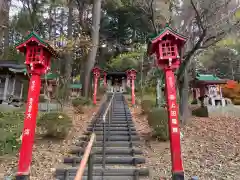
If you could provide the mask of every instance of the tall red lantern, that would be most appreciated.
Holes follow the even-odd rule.
[[[27,105],[25,115],[23,132],[22,137],[22,143],[19,156],[18,170],[17,175],[17,179],[29,179],[29,174],[32,157],[32,151],[34,140],[36,124],[36,120],[38,111],[38,105],[41,83],[40,76],[46,73],[50,68],[50,60],[52,56],[57,57],[56,53],[50,45],[43,40],[36,34],[34,32],[30,32],[24,40],[17,45],[16,49],[26,55],[26,59],[25,62],[28,72],[31,76],[29,85]]]
[[[103,71],[104,79],[104,87],[107,88],[107,72],[105,71]]]
[[[156,54],[156,65],[160,68],[164,70],[165,76],[165,87],[168,112],[169,124],[170,146],[171,150],[172,170],[172,175],[174,180],[184,180],[184,173],[182,161],[180,139],[180,134],[178,114],[178,106],[176,100],[176,89],[174,73],[173,71],[178,68],[181,62],[180,53],[182,48],[185,43],[187,38],[179,34],[168,26],[166,26],[158,35],[150,39],[148,50],[148,54]]]
[[[135,103],[135,85],[136,75],[137,71],[135,69],[131,69],[126,71],[127,75],[127,77],[130,81],[131,79],[132,89],[132,104],[134,107]]]
[[[93,71],[94,79],[94,87],[93,100],[93,104],[95,104],[96,106],[97,100],[97,90],[98,80],[100,76],[101,69],[99,67],[95,67],[91,70]]]

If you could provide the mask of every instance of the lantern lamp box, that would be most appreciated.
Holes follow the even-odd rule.
[[[186,37],[178,33],[167,25],[165,28],[156,35],[156,34],[150,36],[148,46],[148,54],[150,55],[155,54],[157,58],[156,63],[156,65],[161,67],[164,68],[169,64],[169,60],[171,60],[171,64],[172,68],[178,68],[180,64],[180,57],[181,53],[180,52],[187,39]]]
[[[26,59],[25,63],[27,67],[27,70],[31,73],[33,72],[39,74],[45,74],[50,68],[50,61],[51,57],[57,58],[58,56],[56,52],[54,50],[47,42],[42,39],[34,32],[30,32],[23,40],[16,45],[16,49],[25,54],[26,55]]]

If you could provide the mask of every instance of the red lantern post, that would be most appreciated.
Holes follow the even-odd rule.
[[[137,71],[135,69],[131,69],[127,71],[128,76],[131,81],[132,87],[132,104],[134,107],[135,103],[135,83],[136,75]]]
[[[149,54],[156,54],[156,62],[157,66],[163,69],[165,73],[165,88],[167,104],[169,123],[170,146],[171,150],[172,168],[172,176],[173,180],[184,180],[184,172],[182,162],[181,150],[180,139],[180,134],[178,114],[178,106],[176,100],[176,94],[175,79],[173,70],[179,67],[181,59],[180,58],[181,47],[183,46],[186,41],[186,37],[179,34],[169,27],[165,27],[165,29],[159,34],[150,40],[148,50]]]
[[[94,76],[94,87],[93,100],[93,104],[95,104],[96,106],[97,100],[97,92],[98,78],[100,77],[100,73],[101,69],[99,67],[95,67],[92,69]]]
[[[103,72],[104,76],[104,87],[107,88],[107,72],[105,71]]]
[[[50,68],[50,60],[51,56],[57,57],[56,53],[50,45],[43,40],[36,34],[32,31],[25,39],[25,40],[17,45],[16,49],[26,55],[25,63],[28,71],[31,76],[28,93],[27,107],[26,108],[22,138],[22,143],[19,156],[18,170],[17,175],[17,179],[21,179],[23,180],[29,178],[29,174],[32,157],[32,149],[34,141],[35,132],[36,124],[36,119],[38,111],[38,105],[41,83],[40,76],[46,73]]]

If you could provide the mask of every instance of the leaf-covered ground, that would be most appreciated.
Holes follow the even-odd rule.
[[[93,116],[98,110],[100,102],[99,101],[97,106],[93,108],[89,107],[85,107],[84,114],[74,115],[72,108],[67,108],[63,111],[68,113],[72,117],[73,121],[73,127],[69,135],[66,139],[62,141],[37,139],[35,140],[35,144],[33,150],[33,155],[31,169],[31,180],[54,180],[54,174],[56,166],[61,164],[65,155],[66,157],[70,148],[73,144],[83,133],[86,129],[88,124]],[[17,156],[10,155],[12,156],[8,156],[0,157],[0,179],[3,179],[4,175],[9,175],[14,172],[16,172],[17,164]]]
[[[201,118],[193,117],[191,119],[191,123],[182,128],[183,137],[181,142],[182,146],[185,173],[187,177],[198,176],[200,180],[240,180],[240,118],[228,117]],[[142,117],[140,108],[136,108],[132,109],[134,122],[135,120],[136,127],[140,134],[145,140],[143,147],[147,162],[146,166],[150,168],[151,177],[149,179],[153,180],[162,177],[169,179],[171,174],[171,159],[170,155],[169,142],[158,142],[152,139],[150,139],[148,135],[151,130],[144,115]]]

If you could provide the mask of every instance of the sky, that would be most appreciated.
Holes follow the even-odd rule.
[[[20,0],[12,0],[11,4],[10,13],[10,17],[14,16],[15,15],[19,12],[22,6],[22,3],[18,1]]]

